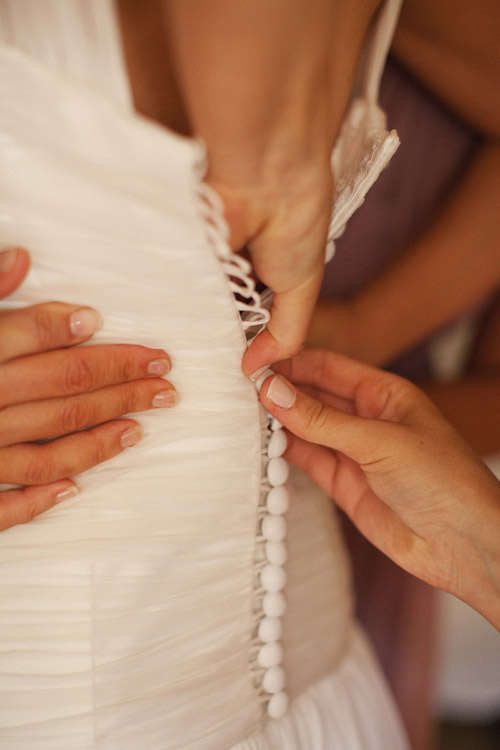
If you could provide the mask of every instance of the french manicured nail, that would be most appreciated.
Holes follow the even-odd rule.
[[[56,504],[62,502],[71,498],[79,494],[79,489],[74,485],[70,485],[72,486],[67,487],[59,492],[56,496],[55,501]]]
[[[73,336],[80,338],[91,336],[94,333],[102,326],[102,318],[98,312],[90,308],[75,311],[70,317],[70,329]]]
[[[154,407],[161,408],[161,407],[166,408],[174,406],[178,401],[178,395],[176,391],[172,390],[167,390],[159,393],[155,395],[152,402]]]
[[[260,395],[260,391],[265,380],[271,376],[275,374],[273,370],[269,368],[267,368],[262,373],[254,382],[256,390]]]
[[[267,397],[277,406],[283,409],[288,409],[292,407],[296,401],[297,395],[296,391],[279,375],[275,375],[270,384],[267,391]]]
[[[269,365],[265,365],[249,375],[250,380],[254,381],[253,382],[257,381],[260,376],[270,367]]]
[[[121,436],[121,445],[125,448],[134,446],[138,442],[144,437],[144,433],[142,429],[139,425],[137,425],[126,430]]]
[[[165,358],[150,362],[147,369],[148,374],[161,377],[167,374],[171,369],[171,364],[169,360]]]
[[[12,248],[0,252],[0,273],[8,273],[12,268],[16,260],[18,251],[17,248]]]

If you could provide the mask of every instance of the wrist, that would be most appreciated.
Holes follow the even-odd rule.
[[[326,193],[331,211],[332,186],[331,154],[337,130],[330,122],[327,109],[328,95],[326,90],[311,97],[298,87],[295,96],[289,95],[278,108],[275,103],[267,112],[262,107],[256,120],[253,112],[246,111],[242,101],[239,115],[225,115],[222,109],[213,112],[213,122],[206,118],[197,132],[206,143],[208,163],[207,181],[219,192],[253,202],[257,199],[261,204],[261,210],[282,201],[284,196],[295,196],[299,205],[308,201],[322,202]]]
[[[500,485],[492,475],[491,480],[492,492],[482,492],[472,505],[473,515],[470,522],[470,546],[459,562],[460,572],[457,576],[455,590],[450,591],[479,612],[495,627],[500,631]]]

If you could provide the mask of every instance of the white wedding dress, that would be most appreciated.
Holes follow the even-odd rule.
[[[26,283],[2,307],[56,299],[92,305],[101,312],[105,324],[93,342],[126,342],[167,349],[174,363],[171,378],[182,397],[178,407],[139,415],[146,434],[141,444],[78,477],[81,494],[29,523],[0,534],[0,747],[4,750],[181,750],[403,750],[408,744],[366,639],[353,621],[349,571],[332,503],[304,477],[294,473],[286,490],[281,431],[263,415],[252,383],[241,374],[240,363],[246,342],[241,307],[258,323],[266,319],[243,262],[230,258],[220,206],[202,184],[204,153],[200,143],[175,135],[133,113],[113,4],[107,0],[0,0],[1,115],[0,237],[3,245],[23,243],[32,252],[33,266]],[[359,87],[332,158],[338,189],[330,237],[335,238],[397,146],[397,135],[385,133],[384,117],[376,105],[379,78],[400,3],[388,1],[367,43]],[[234,297],[234,276],[249,288],[246,306]]]

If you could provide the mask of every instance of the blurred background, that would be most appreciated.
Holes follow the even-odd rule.
[[[360,537],[349,522],[343,518],[346,538],[353,562],[359,617],[370,636],[401,710],[414,750],[500,750],[500,634],[466,605],[447,595],[433,590],[397,568]],[[381,275],[399,259],[439,213],[481,148],[481,137],[456,118],[393,59],[388,60],[381,87],[381,105],[387,115],[389,129],[396,128],[401,140],[400,149],[369,193],[362,209],[351,218],[344,235],[337,240],[335,256],[326,268],[322,299],[335,301],[352,298]],[[394,363],[378,363],[416,382],[451,383],[468,368],[470,354],[487,310],[500,301],[500,297],[486,299],[404,353]],[[498,415],[498,455],[487,459],[500,478],[500,411]],[[429,274],[441,273],[443,296],[449,290],[446,270],[429,268]],[[376,340],[384,335],[366,323],[366,335]],[[336,331],[336,319],[332,317],[330,331]],[[500,363],[500,329],[497,347]],[[397,315],[397,311],[388,310],[387,315]],[[500,254],[500,224],[498,230]]]

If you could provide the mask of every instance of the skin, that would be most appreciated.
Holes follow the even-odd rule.
[[[283,0],[248,5],[240,0],[172,2],[131,3],[124,0],[118,4],[125,53],[136,110],[170,128],[202,137],[207,145],[209,168],[206,181],[222,195],[233,250],[248,250],[259,278],[276,291],[270,324],[245,357],[243,368],[247,373],[298,350],[303,344],[320,285],[333,186],[329,164],[330,154],[345,109],[362,40],[378,3],[370,0],[295,2],[293,6]],[[30,487],[2,493],[0,529],[26,520],[50,506],[63,493],[77,489],[67,478],[123,450],[123,437],[128,445],[141,437],[136,424],[116,417],[151,407],[153,396],[172,386],[147,374],[147,362],[167,355],[138,347],[114,347],[54,352],[89,339],[68,335],[68,318],[78,307],[50,303],[21,311],[3,313],[0,364],[4,384],[0,396],[0,480]],[[20,282],[30,263],[21,249],[8,273],[0,278],[0,293],[9,294]],[[338,29],[336,54],[331,53],[331,28]],[[34,372],[43,372],[45,378],[32,381]],[[33,440],[58,437],[41,445]],[[262,25],[262,12],[266,11],[266,27]]]
[[[286,456],[331,495],[365,536],[396,563],[415,576],[464,600],[500,630],[500,484],[473,450],[442,416],[429,399],[416,387],[403,379],[339,355],[321,350],[306,350],[293,359],[277,365],[280,375],[266,379],[261,390],[261,402],[288,430],[289,443]]]
[[[282,0],[187,0],[181,3],[164,0],[141,5],[124,0],[119,5],[126,58],[136,106],[149,117],[159,117],[161,123],[201,137],[207,146],[208,164],[207,182],[223,199],[231,249],[250,253],[256,276],[275,292],[270,324],[254,341],[243,359],[243,371],[247,374],[298,351],[303,346],[321,282],[333,191],[330,156],[349,97],[363,37],[379,4],[376,0],[314,0],[310,2]],[[172,115],[177,101],[183,112]],[[153,81],[161,78],[163,87],[155,87]],[[334,32],[336,45],[330,44]]]
[[[497,40],[500,33],[500,6],[493,0],[481,0],[477,3],[423,0],[405,0],[393,43],[393,53],[441,102],[478,133],[482,141],[473,160],[433,221],[387,270],[348,300],[322,300],[318,305],[308,339],[308,346],[327,348],[377,366],[385,365],[465,311],[498,291],[500,284],[500,103],[498,95],[500,68]],[[418,383],[478,451],[488,453],[500,449],[500,428],[496,416],[500,408],[500,361],[498,355],[500,327],[500,306],[497,301],[492,308],[463,377],[451,384],[424,382]]]
[[[170,402],[161,405],[172,406],[176,399],[174,386],[157,376],[170,371],[170,361],[165,351],[136,346],[96,346],[83,349],[73,347],[90,339],[91,331],[79,336],[72,333],[70,319],[83,320],[82,312],[93,313],[90,308],[55,302],[0,313],[0,482],[25,486],[0,492],[0,530],[25,522],[59,502],[77,493],[77,487],[70,477],[114,456],[138,442],[143,435],[140,426],[134,419],[122,418],[125,414],[154,408],[153,399],[161,393],[170,394]],[[0,293],[8,294],[22,281],[29,267],[29,255],[24,249],[17,249],[7,259],[0,252]],[[43,444],[32,441],[51,439]]]
[[[267,34],[262,33],[260,4],[198,0],[182,3],[158,0],[144,5],[122,0],[119,4],[124,45],[136,106],[140,112],[180,132],[200,134],[207,143],[210,167],[207,179],[223,196],[233,249],[248,248],[258,275],[276,291],[269,329],[256,339],[242,363],[246,373],[298,350],[303,343],[319,285],[332,190],[329,157],[349,95],[356,62],[365,32],[379,2],[362,0],[334,3],[321,0],[309,5],[279,1],[265,4]],[[429,28],[428,18],[439,19],[432,31],[435,53],[444,43],[439,36],[453,10],[449,2],[440,4],[438,14],[430,1],[420,5],[409,0],[395,44],[401,39],[399,56],[412,66],[419,66]],[[452,58],[464,45],[455,27],[447,51],[446,81],[441,87],[445,96],[456,75]],[[487,67],[490,61],[478,42],[470,50]],[[64,337],[50,341],[50,348],[76,343]],[[431,55],[421,76],[432,74],[434,62]],[[486,80],[482,68],[472,84]],[[335,28],[337,46],[332,51],[331,32]],[[22,275],[22,258],[16,272]]]

